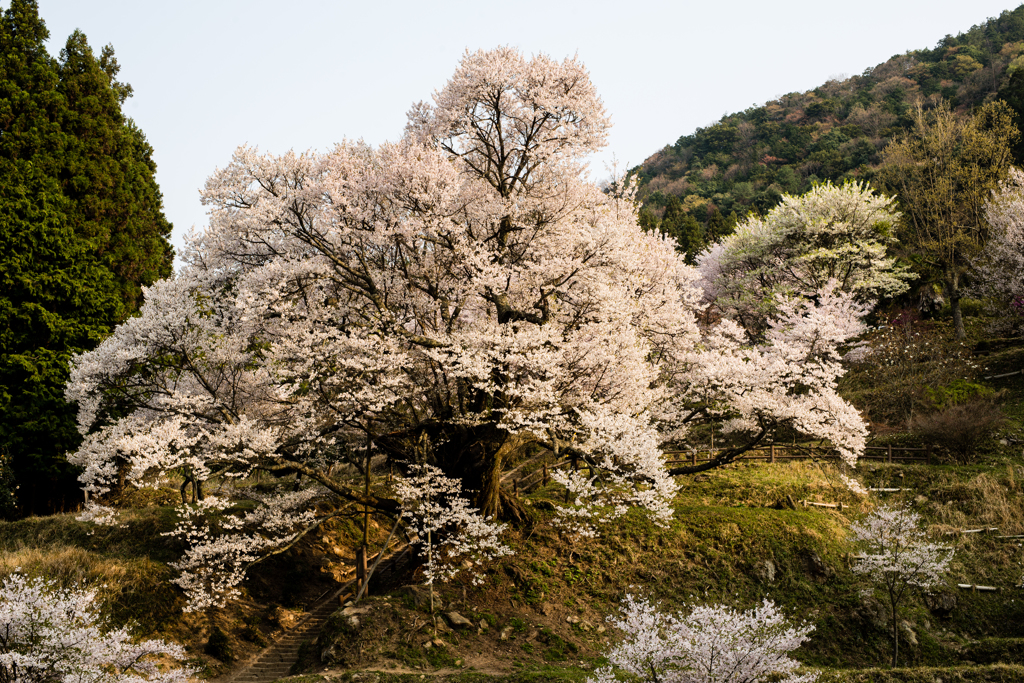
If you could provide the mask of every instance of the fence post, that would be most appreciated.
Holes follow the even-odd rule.
[[[356,585],[361,588],[366,581],[367,568],[366,555],[366,547],[361,547],[356,550]],[[368,591],[364,591],[365,594]]]
[[[891,443],[887,445],[887,462],[891,464],[892,462],[892,447]]]
[[[776,460],[775,455],[775,445],[771,444],[769,449],[770,451],[770,462],[774,464]]]
[[[931,444],[927,444],[925,448],[926,454],[927,464],[930,465],[932,464],[932,448]]]
[[[549,482],[548,469],[547,464],[544,462],[542,472],[542,485],[547,486]]]
[[[697,458],[696,451],[692,449],[691,454],[691,465],[696,466],[697,462]]]

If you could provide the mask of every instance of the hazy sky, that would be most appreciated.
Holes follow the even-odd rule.
[[[506,44],[560,58],[577,53],[587,66],[614,122],[609,148],[593,161],[593,176],[603,178],[614,154],[622,167],[636,165],[658,149],[728,113],[762,103],[784,93],[811,89],[831,77],[859,73],[907,50],[934,46],[944,35],[958,33],[1017,5],[1003,0],[863,0],[857,4],[799,0],[746,0],[654,2],[559,1],[499,2],[430,1],[386,2],[219,0],[37,0],[51,34],[50,49],[55,56],[75,27],[85,32],[95,51],[110,42],[122,67],[120,79],[133,85],[135,94],[124,106],[153,144],[167,217],[173,222],[176,247],[190,225],[204,226],[205,216],[197,191],[214,168],[225,165],[236,146],[248,143],[270,152],[326,148],[345,137],[375,144],[401,136],[407,109],[445,84],[464,51]]]

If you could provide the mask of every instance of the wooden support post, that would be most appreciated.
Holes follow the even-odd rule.
[[[547,486],[549,482],[549,477],[547,464],[544,462],[542,469],[542,482],[543,486]]]
[[[891,464],[892,462],[892,446],[891,444],[887,444],[887,462]]]
[[[519,484],[518,480],[514,480],[513,483],[513,487],[514,497],[518,499],[519,497]]]
[[[697,463],[697,455],[695,450],[691,450],[691,465],[695,466]]]
[[[775,445],[773,444],[769,446],[770,456],[770,460],[771,464],[776,462],[775,451]]]
[[[366,547],[361,547],[356,550],[356,584],[361,588],[366,581],[367,571]],[[364,590],[363,595],[367,594],[369,590]]]
[[[931,443],[925,446],[927,464],[932,465],[932,448]]]

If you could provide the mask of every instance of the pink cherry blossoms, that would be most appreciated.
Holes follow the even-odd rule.
[[[191,482],[195,503],[182,494],[182,521],[176,532],[191,548],[178,565],[194,608],[221,600],[241,581],[248,566],[323,522],[329,508],[353,504],[394,519],[415,495],[410,483],[354,482],[339,472],[371,473],[372,458],[429,464],[475,496],[470,504],[485,518],[515,517],[517,503],[502,483],[502,473],[535,448],[545,448],[582,465],[562,481],[572,492],[558,519],[568,533],[594,533],[599,523],[640,506],[662,523],[671,516],[676,483],[664,464],[663,445],[685,443],[694,424],[715,422],[734,437],[734,445],[702,469],[731,461],[787,425],[830,443],[852,463],[864,446],[865,427],[856,411],[836,394],[837,345],[860,331],[858,303],[826,282],[818,298],[782,299],[765,338],[754,340],[730,320],[702,329],[700,273],[676,256],[673,244],[640,230],[632,193],[605,193],[586,177],[585,157],[603,145],[610,122],[582,64],[501,49],[466,54],[451,81],[428,102],[413,107],[404,139],[375,148],[347,141],[327,152],[271,155],[244,146],[208,180],[201,197],[210,210],[210,226],[190,239],[181,273],[148,289],[140,316],[125,322],[98,349],[75,358],[66,398],[77,403],[84,444],[72,457],[91,496],[86,517],[109,521],[108,494],[115,487]],[[249,479],[257,473],[301,476],[300,490],[256,495]],[[250,501],[250,513],[226,512],[240,498]],[[231,517],[211,530],[206,511]]]

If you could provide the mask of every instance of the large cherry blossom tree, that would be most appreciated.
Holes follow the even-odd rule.
[[[583,465],[560,479],[572,492],[558,519],[568,532],[592,533],[596,524],[639,505],[661,522],[670,517],[675,475],[731,462],[787,425],[829,442],[851,463],[863,447],[865,428],[856,411],[836,395],[837,344],[860,332],[860,304],[827,284],[816,298],[782,298],[769,330],[757,346],[731,321],[704,330],[695,319],[703,296],[698,273],[676,256],[673,244],[641,231],[630,191],[605,193],[587,179],[585,158],[604,144],[609,120],[582,63],[500,49],[466,54],[452,79],[429,102],[413,106],[404,139],[375,148],[347,141],[324,153],[270,155],[245,147],[209,179],[202,196],[211,213],[208,229],[191,237],[181,273],[148,289],[142,314],[121,326],[97,350],[76,358],[67,396],[79,405],[84,444],[74,457],[91,498],[86,516],[107,520],[112,511],[103,505],[113,487],[151,485],[174,473],[183,482],[180,534],[192,548],[179,566],[196,608],[231,593],[249,565],[291,543],[346,505],[394,518],[410,496],[370,482],[370,456],[383,453],[396,463],[431,465],[460,483],[483,515],[514,520],[522,508],[501,486],[502,472],[537,446]],[[693,468],[665,469],[661,445],[685,442],[691,426],[713,420],[735,436],[734,447]],[[240,485],[256,472],[299,473],[298,489],[258,495]],[[244,494],[255,503],[224,518],[212,534],[206,519]],[[353,464],[366,476],[360,485],[336,474],[339,461]]]

